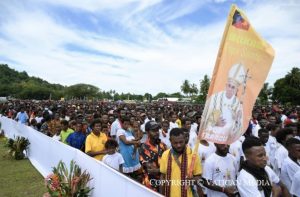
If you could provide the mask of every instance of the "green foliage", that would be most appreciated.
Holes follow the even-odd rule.
[[[46,177],[45,181],[48,192],[48,196],[55,197],[61,196],[70,197],[85,197],[89,196],[90,191],[94,188],[88,188],[88,183],[91,179],[90,174],[85,171],[82,172],[81,168],[72,160],[70,164],[70,170],[67,169],[65,163],[61,161],[58,163],[57,167],[53,167],[53,173]]]
[[[258,96],[258,102],[260,103],[257,103],[261,105],[265,105],[267,104],[269,99],[272,94],[273,88],[269,87],[269,84],[268,83],[264,83],[264,84]]]
[[[191,84],[190,90],[190,94],[193,96],[197,94],[198,93],[198,89],[196,84],[192,83],[194,84]]]
[[[147,93],[143,95],[139,95],[128,93],[118,93],[114,90],[102,91],[97,87],[87,84],[78,84],[67,87],[57,84],[51,84],[46,81],[36,77],[30,77],[25,71],[19,72],[10,68],[5,64],[0,64],[0,97],[5,96],[3,97],[9,96],[22,99],[34,99],[43,100],[50,99],[57,100],[63,97],[67,99],[89,99],[87,100],[97,99],[128,100],[126,99],[141,101],[146,100],[150,101],[154,99],[173,97],[182,98],[183,96],[178,92],[170,94],[162,92],[153,97],[151,94]],[[300,105],[300,69],[295,67],[283,78],[277,80],[274,85],[274,89],[267,86],[270,84],[265,84],[258,97],[258,104],[266,104],[270,98],[281,102],[282,103],[289,103],[293,105]],[[192,83],[188,80],[184,80],[180,88],[184,94],[199,103],[205,103],[206,98],[210,84],[210,80],[206,74],[200,84],[200,91],[197,87],[197,85]]]
[[[83,98],[91,99],[97,97],[99,92],[99,88],[96,87],[92,85],[86,84],[75,84],[77,85],[73,85],[66,88],[66,94],[67,98],[85,99]]]
[[[145,93],[144,96],[144,100],[149,100],[147,101],[151,102],[153,98],[151,94],[149,93]]]
[[[203,80],[200,81],[200,91],[199,95],[196,100],[199,103],[203,103],[204,105],[207,96],[210,84],[210,80],[208,76],[206,74],[203,79]]]
[[[0,96],[10,96],[23,99],[49,99],[50,95],[54,99],[59,99],[62,95],[64,87],[58,84],[51,84],[46,81],[36,77],[29,77],[25,71],[21,72],[15,70],[10,68],[5,64],[0,64]]]
[[[116,93],[114,96],[114,100],[130,100],[143,101],[144,97],[143,95],[137,95],[129,93],[123,93],[123,92],[120,94]],[[152,98],[151,95],[150,98]]]
[[[290,103],[293,105],[299,105],[300,103],[300,69],[295,67],[283,78],[279,79],[275,82],[273,92],[272,99],[278,101],[282,103]]]
[[[183,96],[180,92],[176,92],[174,93],[168,94],[168,97],[174,97],[179,98],[183,98]]]
[[[191,85],[189,81],[188,80],[184,80],[183,84],[181,86],[181,90],[185,95],[189,95],[191,87]]]
[[[7,146],[9,149],[8,154],[14,158],[14,159],[19,160],[23,159],[25,155],[24,155],[23,151],[27,149],[30,144],[29,140],[23,137],[18,136],[15,140],[13,139],[8,139],[6,147]]]
[[[164,98],[168,97],[168,94],[167,94],[163,92],[159,92],[156,96],[153,97],[154,100],[156,100],[160,98]]]
[[[192,85],[188,80],[184,80],[182,85],[181,86],[181,90],[186,96],[190,96],[194,97],[198,92],[198,90],[197,85],[193,83]]]

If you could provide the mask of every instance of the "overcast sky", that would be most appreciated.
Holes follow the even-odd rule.
[[[0,0],[0,63],[4,63],[19,71],[25,71],[31,76],[36,76],[53,83],[59,83],[63,85],[72,85],[78,83],[86,83],[94,85],[103,90],[113,89],[118,92],[143,94],[147,92],[154,94],[161,92],[171,93],[180,91],[180,86],[185,78],[198,85],[205,74],[211,76],[220,42],[231,4],[234,3],[245,12],[256,31],[272,45],[276,53],[273,65],[267,79],[272,85],[277,79],[282,77],[293,67],[300,67],[300,1],[252,0],[247,1],[203,0],[57,0]]]

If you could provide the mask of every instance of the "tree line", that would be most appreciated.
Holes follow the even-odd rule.
[[[65,86],[58,84],[52,84],[40,78],[29,76],[25,71],[19,72],[11,68],[6,64],[0,64],[0,97],[10,97],[24,99],[33,99],[42,100],[49,99],[58,100],[62,98],[69,99],[98,99],[121,100],[135,100],[140,101],[149,100],[147,101],[155,100],[162,98],[175,97],[180,99],[185,98],[189,98],[198,103],[205,103],[210,83],[210,78],[206,74],[199,84],[191,83],[188,79],[184,80],[180,88],[181,92],[170,93],[160,92],[155,96],[148,93],[143,94],[119,93],[114,90],[107,90],[109,91],[102,90],[95,86],[88,84],[84,84],[82,83],[69,86]],[[279,79],[274,83],[274,88],[267,83],[265,83],[258,97],[257,102],[260,104],[267,104],[270,100],[280,102],[285,104],[298,105],[300,104],[300,68],[295,67],[283,77]]]

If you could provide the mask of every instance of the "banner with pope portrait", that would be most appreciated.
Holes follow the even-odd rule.
[[[253,106],[260,91],[265,81],[274,58],[274,50],[266,41],[261,38],[250,23],[245,14],[234,5],[231,9],[221,43],[215,66],[202,117],[199,133],[199,138],[222,144],[230,144],[238,139],[247,129],[251,115]]]

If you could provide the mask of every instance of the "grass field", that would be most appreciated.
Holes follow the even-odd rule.
[[[8,157],[4,157],[4,156],[8,150],[7,147],[4,147],[6,141],[4,138],[0,138],[0,197],[42,197],[46,190],[44,184],[44,180],[40,173],[34,168],[28,159],[20,160],[14,160]]]

